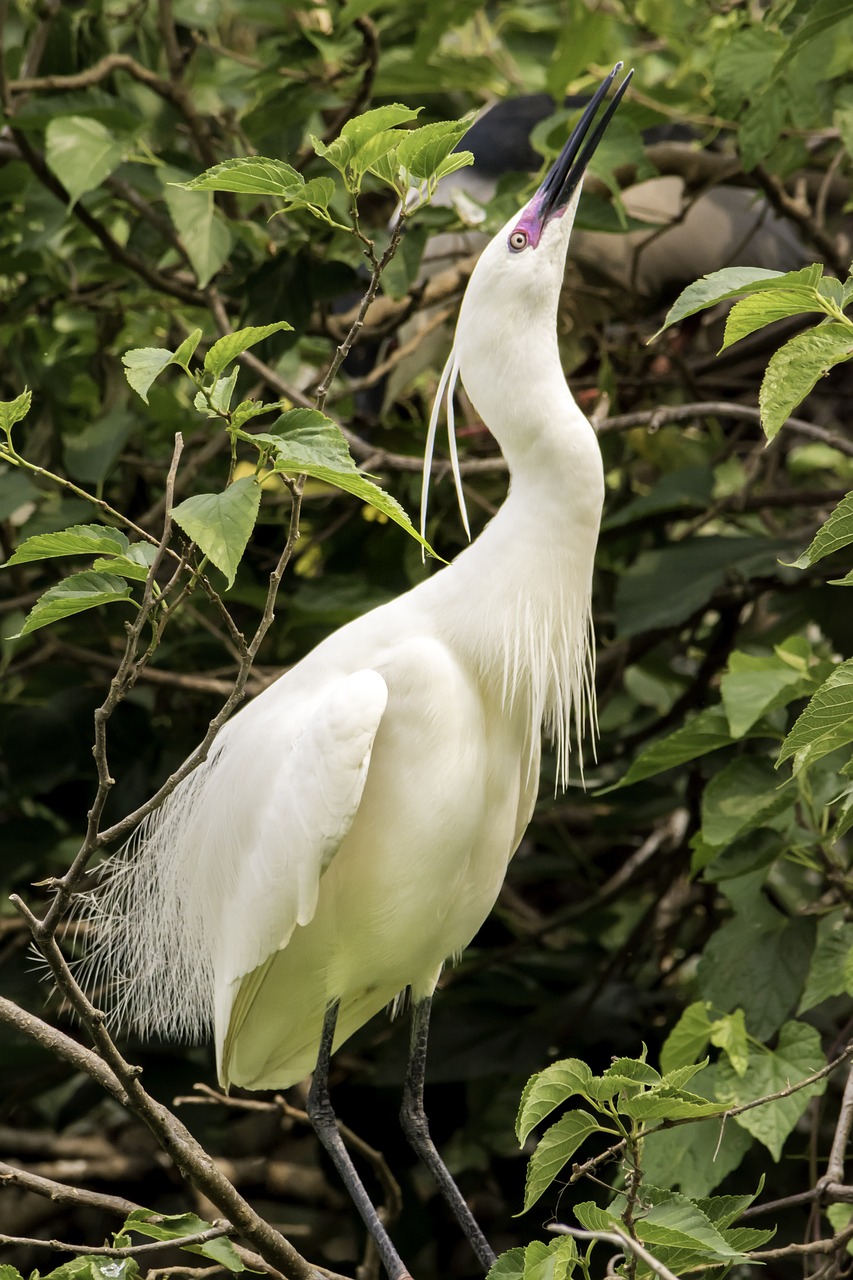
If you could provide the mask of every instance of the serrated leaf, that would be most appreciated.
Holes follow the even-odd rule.
[[[721,697],[733,738],[740,738],[769,711],[806,695],[813,690],[815,682],[774,653],[758,655],[735,651],[730,656],[728,666],[720,682]]]
[[[470,127],[470,118],[459,121],[444,121],[431,123],[409,131],[397,147],[396,158],[416,182],[423,182],[435,177],[438,170]]]
[[[545,1132],[528,1165],[523,1213],[529,1210],[547,1189],[581,1145],[592,1133],[601,1131],[602,1127],[593,1116],[583,1111],[573,1111],[562,1117]]]
[[[831,997],[840,995],[847,990],[846,969],[853,951],[853,923],[845,922],[843,910],[837,910],[819,920],[815,946],[804,991],[797,1010],[799,1015]]]
[[[194,407],[209,418],[215,418],[228,412],[239,373],[239,368],[235,366],[227,377],[218,378],[206,391],[198,391],[193,400]]]
[[[59,532],[36,535],[25,540],[6,562],[6,566],[39,561],[60,556],[108,554],[124,554],[130,545],[128,539],[121,531],[101,525],[77,525]]]
[[[620,1058],[615,1060],[596,1082],[596,1096],[599,1101],[612,1097],[623,1089],[644,1086],[658,1086],[661,1081],[660,1073],[642,1059]]]
[[[303,176],[291,166],[281,160],[255,156],[228,160],[212,167],[190,181],[178,184],[188,191],[202,190],[231,192],[237,194],[250,194],[286,198],[288,193],[304,184]]]
[[[782,318],[814,312],[828,312],[816,290],[800,287],[755,293],[735,303],[730,312],[726,324],[722,350],[752,333]]]
[[[148,405],[148,392],[155,379],[169,366],[182,363],[178,358],[180,352],[182,360],[188,344],[195,334],[191,334],[175,352],[158,348],[144,348],[128,351],[122,358],[128,383],[140,395],[144,402]]]
[[[725,1232],[747,1208],[751,1206],[760,1194],[764,1181],[763,1176],[759,1183],[759,1188],[755,1193],[746,1195],[731,1195],[702,1198],[695,1199],[697,1206],[719,1230]]]
[[[521,1280],[569,1280],[573,1272],[578,1259],[577,1248],[573,1239],[569,1236],[561,1236],[548,1243],[533,1240],[524,1250]]]
[[[0,428],[8,437],[13,426],[25,418],[31,406],[32,392],[27,389],[10,402],[0,401]]]
[[[728,1012],[739,1007],[744,1010],[749,1033],[764,1040],[772,1036],[795,1007],[801,993],[813,949],[815,928],[814,921],[807,918],[790,919],[771,905],[761,891],[760,881],[753,877],[743,877],[747,885],[738,893],[735,916],[716,930],[706,945],[699,962],[697,977],[700,993],[717,1008]],[[738,880],[725,884],[727,894],[734,895]]]
[[[151,1211],[141,1210],[130,1214],[122,1229],[122,1233],[133,1231],[155,1240],[173,1240],[186,1251],[214,1260],[232,1272],[240,1272],[247,1269],[230,1240],[225,1236],[201,1243],[182,1245],[181,1239],[209,1230],[212,1224],[193,1213],[162,1216],[155,1222],[148,1221]]]
[[[778,763],[792,757],[794,773],[813,763],[837,748],[853,741],[853,658],[839,664],[812,697],[783,742]]]
[[[516,1135],[520,1145],[524,1143],[529,1134],[546,1116],[573,1096],[578,1095],[590,1099],[595,1096],[592,1072],[586,1063],[578,1059],[566,1059],[554,1063],[528,1081],[522,1094],[516,1124]]]
[[[574,1207],[574,1214],[578,1221],[585,1230],[598,1232],[603,1231],[609,1232],[620,1231],[624,1234],[624,1229],[620,1220],[614,1215],[603,1209],[593,1202],[582,1202]]]
[[[637,1223],[637,1233],[640,1239],[652,1246],[663,1246],[671,1248],[686,1248],[703,1253],[705,1257],[723,1262],[742,1261],[741,1253],[731,1245],[695,1201],[680,1193],[644,1183],[642,1193],[644,1201],[652,1205]]]
[[[292,331],[293,325],[283,321],[260,326],[250,326],[233,332],[217,340],[208,350],[204,359],[204,372],[214,377],[219,377],[224,370],[237,356],[273,334],[284,330]]]
[[[740,1078],[725,1061],[717,1065],[717,1093],[720,1101],[729,1106],[736,1106],[782,1091],[819,1071],[826,1063],[818,1032],[807,1024],[791,1020],[782,1027],[775,1050],[758,1049],[751,1052],[748,1071]],[[822,1079],[786,1097],[742,1113],[734,1117],[737,1123],[765,1145],[775,1160],[780,1159],[784,1143],[808,1105],[809,1099],[824,1092],[826,1081]]]
[[[22,636],[88,609],[129,599],[131,589],[122,578],[87,570],[69,576],[43,594],[32,608],[18,635]]]
[[[798,270],[785,273],[757,267],[731,267],[706,275],[683,290],[667,314],[664,324],[654,337],[681,320],[704,309],[748,293],[795,287],[816,287],[822,275],[822,268],[818,263]]]
[[[117,138],[98,121],[90,117],[73,115],[54,118],[47,126],[45,138],[45,158],[50,169],[63,185],[68,193],[70,205],[74,205],[81,195],[98,187],[121,162],[128,144],[126,140]]]
[[[853,325],[829,323],[796,335],[775,352],[768,363],[759,393],[759,404],[762,426],[768,439],[773,439],[793,411],[809,393],[820,378],[835,365],[849,358],[853,350]]]
[[[747,1253],[762,1246],[772,1240],[776,1233],[776,1227],[764,1229],[745,1227],[735,1227],[724,1232],[727,1243],[734,1249],[742,1253]]]
[[[323,481],[347,492],[367,503],[386,515],[434,555],[428,543],[420,537],[400,504],[360,472],[350,454],[345,438],[336,423],[317,410],[309,409],[294,409],[281,416],[267,433],[241,437],[257,446],[266,446],[270,449],[275,470],[295,475],[304,474]]]
[[[679,1188],[689,1197],[705,1196],[739,1166],[745,1155],[753,1147],[753,1140],[747,1132],[734,1124],[710,1118],[699,1123],[657,1130],[647,1135],[643,1142],[643,1165],[647,1179],[653,1184]],[[709,1066],[697,1081],[697,1091],[709,1101],[714,1099],[716,1066]]]
[[[815,1],[802,11],[805,15],[805,21],[788,41],[787,46],[777,66],[777,74],[810,43],[832,28],[853,20],[853,0],[813,0]]]
[[[700,1061],[691,1063],[677,1067],[669,1071],[662,1077],[661,1087],[671,1089],[683,1089],[685,1085],[708,1066],[709,1060],[707,1056]]]
[[[499,1256],[489,1269],[485,1280],[523,1280],[525,1253],[525,1247],[516,1247]]]
[[[730,744],[733,740],[725,713],[721,707],[710,707],[694,715],[679,729],[642,750],[619,781],[606,788],[602,788],[597,794],[603,794],[635,783]]]
[[[729,844],[746,832],[761,826],[796,800],[796,791],[790,779],[781,783],[771,763],[767,758],[756,756],[733,760],[711,779],[704,790],[701,803],[702,824],[701,836],[706,843],[713,846],[723,846]]]
[[[618,1108],[620,1113],[638,1120],[672,1120],[704,1117],[722,1113],[723,1107],[700,1096],[675,1088],[660,1087],[621,1101]]]
[[[693,1063],[704,1053],[709,1043],[711,1023],[708,1015],[706,1002],[696,1001],[687,1007],[667,1037],[661,1049],[661,1068],[664,1073],[664,1080],[668,1079],[670,1072]]]
[[[233,585],[238,567],[255,525],[261,498],[261,487],[252,476],[235,480],[223,493],[199,494],[185,500],[172,510],[172,517],[199,548],[225,576],[229,587]]]
[[[853,543],[853,491],[842,499],[823,524],[806,550],[795,562],[797,567],[805,568],[840,549]]]

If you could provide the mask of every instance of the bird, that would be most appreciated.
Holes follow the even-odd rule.
[[[197,1039],[212,1030],[221,1085],[280,1090],[313,1074],[307,1110],[372,1235],[390,1280],[409,1277],[339,1139],[327,1087],[330,1054],[366,1021],[409,990],[414,1013],[401,1116],[405,1133],[432,1172],[485,1269],[496,1257],[431,1142],[422,1100],[431,1000],[444,965],[467,946],[490,912],[537,800],[542,728],[555,742],[558,776],[566,784],[572,747],[595,717],[591,607],[593,566],[604,495],[603,465],[594,429],[575,403],[561,368],[555,324],[567,250],[585,170],[630,82],[631,71],[606,102],[622,62],[603,81],[537,192],[488,244],[469,281],[430,426],[433,438],[440,400],[460,375],[468,398],[503,450],[511,477],[507,498],[487,527],[456,558],[407,592],[338,629],[232,718],[217,736],[208,756],[145,821],[111,868],[97,901],[100,948],[91,975],[116,990],[117,1017],[141,1034]]]

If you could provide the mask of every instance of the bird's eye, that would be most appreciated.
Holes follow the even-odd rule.
[[[509,237],[508,242],[510,249],[517,252],[526,248],[528,244],[528,237],[526,232],[522,230],[515,230]]]

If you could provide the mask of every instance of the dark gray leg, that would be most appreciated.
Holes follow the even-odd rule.
[[[307,1101],[307,1113],[315,1132],[332,1159],[375,1244],[377,1251],[390,1280],[413,1280],[395,1249],[342,1142],[330,1100],[328,1086],[329,1064],[338,1012],[339,1002],[335,1001],[327,1009],[323,1026],[318,1059]]]
[[[408,1141],[430,1171],[443,1196],[449,1205],[479,1261],[487,1271],[493,1265],[496,1256],[489,1245],[431,1139],[423,1102],[426,1057],[431,1006],[431,998],[427,998],[413,1007],[410,1049],[401,1113],[401,1124]]]

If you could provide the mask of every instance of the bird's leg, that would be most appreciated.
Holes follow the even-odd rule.
[[[431,1005],[431,998],[427,998],[414,1005],[409,1057],[400,1117],[403,1130],[409,1142],[431,1173],[478,1259],[487,1271],[497,1259],[484,1236],[449,1171],[442,1160],[431,1138],[423,1101],[426,1056]]]
[[[328,1082],[329,1066],[339,1006],[339,1001],[334,1001],[328,1006],[324,1020],[317,1063],[307,1101],[307,1112],[314,1131],[332,1159],[375,1244],[377,1251],[390,1280],[413,1280],[394,1247],[341,1139],[329,1094]]]

